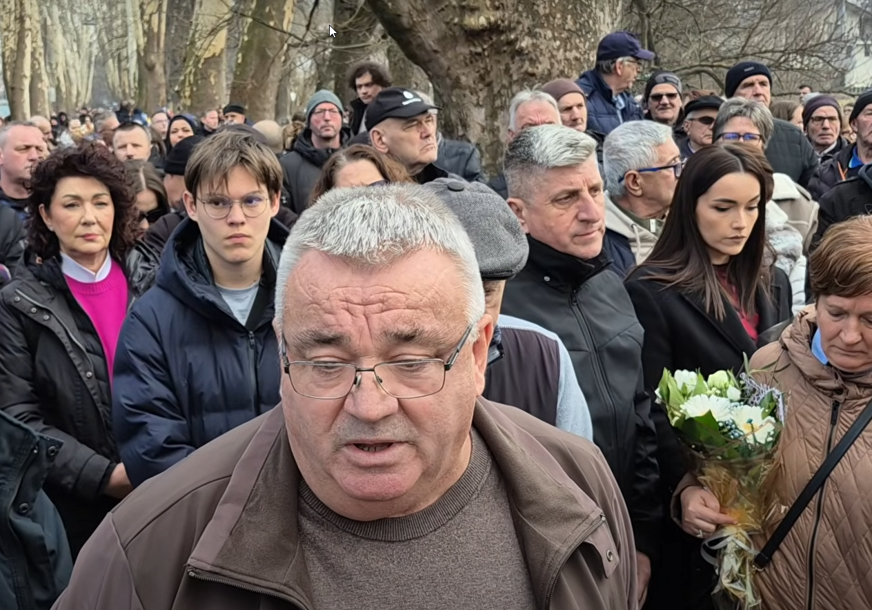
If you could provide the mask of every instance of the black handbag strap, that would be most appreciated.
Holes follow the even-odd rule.
[[[756,555],[754,562],[759,569],[765,568],[771,561],[775,553],[808,505],[830,475],[857,439],[872,420],[872,400],[862,412],[836,446],[830,453],[815,474],[807,484],[791,507],[787,514],[760,552]]]

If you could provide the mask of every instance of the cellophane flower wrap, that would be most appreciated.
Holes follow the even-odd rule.
[[[778,512],[777,501],[768,481],[775,463],[774,454],[781,433],[785,412],[784,398],[780,390],[759,384],[746,372],[737,377],[730,371],[719,371],[705,378],[697,372],[680,370],[674,372],[664,371],[657,393],[658,401],[664,406],[672,426],[693,457],[693,471],[699,480],[719,501],[722,512],[734,518],[736,525],[722,526],[703,543],[703,556],[718,569],[718,584],[715,590],[715,600],[720,607],[749,609],[759,606],[760,601],[754,586],[754,558],[757,552],[752,541],[752,536],[763,532]]]

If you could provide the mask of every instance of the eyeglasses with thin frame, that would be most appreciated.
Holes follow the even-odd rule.
[[[819,126],[826,122],[832,123],[837,125],[840,121],[839,117],[823,116],[814,116],[810,118],[810,122],[815,125]]]
[[[715,117],[707,116],[703,116],[701,117],[697,117],[685,119],[688,121],[693,122],[698,122],[702,125],[710,127],[715,123],[716,119]]]
[[[227,217],[235,204],[239,203],[244,215],[248,218],[254,218],[260,216],[265,210],[267,206],[267,199],[261,195],[249,195],[238,200],[236,200],[216,195],[211,195],[197,200],[203,204],[203,208],[207,215],[214,219],[223,219]]]
[[[318,116],[320,117],[326,115],[341,115],[341,113],[338,109],[334,108],[326,108],[324,109],[316,110],[312,112],[312,115]]]
[[[663,166],[654,167],[637,169],[638,170],[631,170],[640,173],[646,173],[657,172],[667,170],[672,170],[674,174],[675,178],[679,178],[682,172],[685,162],[680,160],[679,162]],[[620,177],[619,183],[624,181],[626,176],[627,175]]]
[[[760,141],[762,137],[761,134],[747,133],[742,134],[740,133],[729,132],[721,134],[720,139],[729,142],[736,142],[740,141],[747,142],[756,142]]]
[[[284,370],[288,377],[295,392],[306,397],[319,400],[342,400],[361,384],[362,373],[372,372],[379,386],[391,397],[405,400],[425,397],[438,393],[443,389],[447,372],[452,369],[475,325],[467,327],[462,337],[447,361],[435,358],[403,360],[379,363],[370,368],[362,368],[350,363],[315,361],[288,361],[285,341],[282,339],[281,356]]]

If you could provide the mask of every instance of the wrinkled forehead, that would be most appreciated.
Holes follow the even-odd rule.
[[[412,329],[422,336],[452,335],[465,326],[467,297],[459,268],[448,255],[431,250],[423,250],[407,255],[384,266],[365,266],[314,250],[304,253],[288,278],[285,295],[283,324],[288,340],[322,331],[340,335],[354,341],[362,333],[383,336],[393,329],[406,334]]]

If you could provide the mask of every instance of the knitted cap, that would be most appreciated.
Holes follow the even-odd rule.
[[[578,93],[584,95],[582,89],[573,81],[569,79],[564,79],[562,78],[553,80],[547,83],[540,88],[540,91],[547,93],[553,97],[558,103],[561,98],[570,93]]]
[[[164,166],[164,174],[184,176],[188,161],[192,154],[194,147],[206,138],[196,135],[184,139],[177,143],[168,154]]]
[[[748,61],[739,63],[733,66],[727,73],[725,81],[725,93],[727,98],[733,97],[741,82],[752,76],[759,75],[766,76],[771,86],[772,80],[772,76],[769,68],[765,65],[758,62]]]
[[[676,74],[666,71],[657,71],[649,78],[646,84],[643,100],[647,103],[653,89],[656,85],[667,84],[673,86],[678,94],[681,95],[682,91],[682,87],[680,79]]]
[[[344,108],[340,99],[332,91],[326,90],[319,90],[311,97],[307,103],[306,110],[306,121],[308,125],[312,113],[321,103],[331,103],[342,113],[344,113]]]
[[[861,94],[856,101],[850,116],[850,122],[853,122],[865,108],[868,105],[872,104],[872,89],[870,89]]]
[[[803,109],[802,118],[804,126],[807,126],[811,118],[815,111],[823,107],[833,107],[837,111],[841,124],[842,110],[840,104],[834,97],[826,95],[817,95],[807,101]]]

